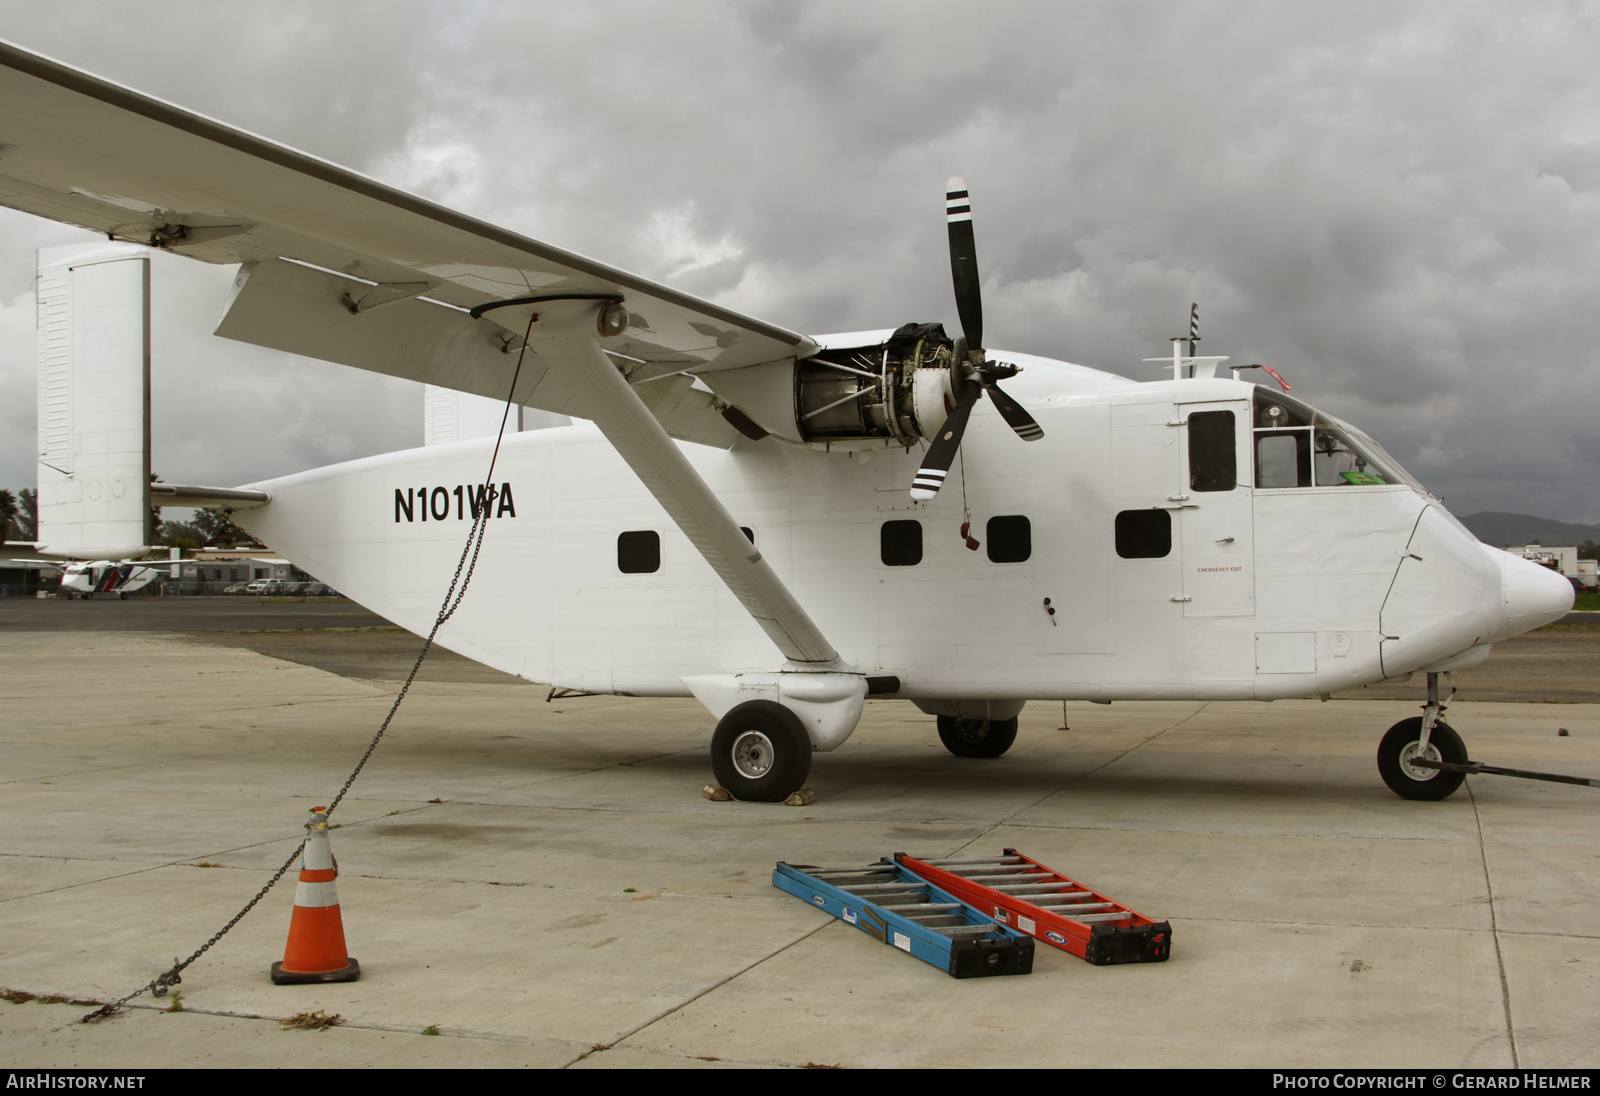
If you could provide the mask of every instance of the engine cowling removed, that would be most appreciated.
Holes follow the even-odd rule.
[[[810,358],[706,375],[704,379],[728,407],[722,413],[748,436],[759,437],[769,433],[792,441],[821,444],[862,441],[909,447],[934,437],[955,405],[952,371],[956,347],[939,323],[905,324],[884,340],[866,345],[828,347]]]
[[[874,347],[831,349],[795,364],[796,423],[802,440],[890,438],[907,447],[934,436],[954,406],[951,372],[955,346],[939,323],[902,325],[885,343]]]

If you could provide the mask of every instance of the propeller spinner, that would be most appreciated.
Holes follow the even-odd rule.
[[[917,501],[933,500],[953,463],[974,404],[986,392],[1002,417],[1024,441],[1038,440],[1044,433],[1030,414],[1000,389],[997,382],[1017,375],[1017,366],[988,360],[982,344],[982,306],[969,195],[964,181],[956,176],[947,184],[947,220],[953,284],[963,337],[958,340],[950,377],[957,403],[933,439],[911,488],[911,497]]]

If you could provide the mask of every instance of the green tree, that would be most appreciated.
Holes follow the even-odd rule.
[[[9,489],[0,489],[0,546],[5,543],[13,519],[19,511],[16,496]]]
[[[192,525],[203,537],[203,545],[207,547],[242,547],[260,548],[265,547],[255,538],[232,523],[222,511],[210,508],[202,508],[195,513]]]
[[[11,535],[16,539],[31,541],[37,541],[37,490],[25,488],[18,493],[18,513],[12,520],[11,527],[12,531]]]
[[[205,536],[194,524],[172,521],[165,521],[159,526],[157,542],[162,545],[183,549],[191,552],[200,548],[205,542]]]

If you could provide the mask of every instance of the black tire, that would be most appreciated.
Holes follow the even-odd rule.
[[[971,758],[997,758],[1005,754],[1015,741],[1019,719],[992,720],[939,716],[937,722],[939,736],[946,749],[955,756]]]
[[[119,592],[119,599],[125,601],[129,600],[129,594],[126,592]]]
[[[1403,798],[1421,801],[1437,801],[1445,799],[1458,790],[1464,781],[1465,774],[1432,770],[1412,770],[1416,775],[1409,774],[1403,762],[1403,754],[1420,740],[1422,717],[1411,717],[1396,724],[1387,731],[1380,743],[1377,756],[1379,772],[1389,788]],[[1452,763],[1465,763],[1469,755],[1460,736],[1444,722],[1438,722],[1429,736],[1429,757],[1437,751],[1437,760]]]
[[[803,786],[810,770],[812,749],[810,739],[796,714],[774,701],[754,700],[737,705],[720,719],[712,740],[712,766],[717,782],[740,801],[780,802]]]

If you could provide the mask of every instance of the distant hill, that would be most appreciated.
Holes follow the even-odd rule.
[[[1529,515],[1498,512],[1482,512],[1461,518],[1462,522],[1484,543],[1496,547],[1502,547],[1536,542],[1548,546],[1582,545],[1586,541],[1600,542],[1600,525],[1586,525],[1567,523]]]

